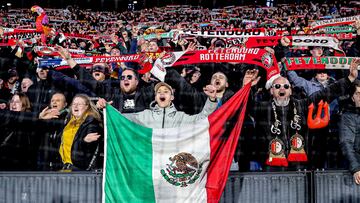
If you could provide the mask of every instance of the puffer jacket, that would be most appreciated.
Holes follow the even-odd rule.
[[[199,114],[189,115],[181,111],[178,111],[173,104],[166,108],[160,108],[157,104],[153,103],[151,104],[151,108],[137,113],[124,114],[124,116],[136,123],[147,127],[154,128],[167,128],[178,127],[191,124],[198,120],[204,119],[214,111],[216,110],[217,106],[217,102],[212,102],[208,98],[203,109]]]
[[[353,173],[360,171],[360,109],[353,106],[348,106],[344,111],[340,118],[339,125],[339,130],[340,146],[343,153],[346,158],[349,162],[349,170]]]

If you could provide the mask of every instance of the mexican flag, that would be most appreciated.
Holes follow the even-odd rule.
[[[207,118],[197,122],[192,125],[175,128],[155,129],[148,128],[131,122],[110,105],[106,105],[105,118],[105,158],[103,180],[103,202],[218,202],[226,183],[229,171],[238,141],[245,113],[250,87],[250,83],[240,90],[227,102]],[[230,125],[226,122],[230,120],[235,121]]]

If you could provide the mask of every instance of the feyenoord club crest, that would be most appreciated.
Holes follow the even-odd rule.
[[[176,58],[174,53],[170,52],[166,53],[161,59],[161,60],[164,65],[171,65],[174,61],[175,63],[175,60]]]
[[[272,57],[270,53],[265,53],[262,57],[262,59],[261,57],[262,62],[266,68],[269,68],[273,66],[273,61]]]
[[[297,133],[290,138],[291,144],[291,149],[296,150],[294,151],[299,151],[303,149],[304,147],[304,140],[302,136]]]
[[[173,32],[173,36],[172,40],[174,41],[178,41],[179,35],[180,37],[180,32],[176,30]]]
[[[272,140],[271,141],[269,145],[270,151],[273,155],[280,155],[284,153],[284,145],[283,141],[277,138],[276,138]]]
[[[182,152],[168,159],[172,162],[169,164],[167,164],[167,168],[160,171],[165,180],[171,184],[175,186],[185,187],[189,185],[190,184],[192,184],[199,178],[202,171],[202,166],[204,162],[203,162],[199,164],[195,157],[189,153],[183,152]]]

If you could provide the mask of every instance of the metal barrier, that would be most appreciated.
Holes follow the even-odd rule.
[[[266,172],[260,173],[231,173],[220,202],[259,203],[302,202],[331,203],[342,202],[340,203],[353,202],[360,202],[360,187],[355,184],[350,173],[346,171],[326,171],[322,172],[295,172],[273,173]],[[63,173],[57,172],[0,172],[0,203],[74,203],[96,203],[101,202],[102,173],[80,172]]]
[[[314,172],[314,185],[315,189],[314,194],[314,198],[316,203],[360,203],[360,186],[356,185],[351,174],[347,171],[325,171],[323,172]]]
[[[307,173],[303,172],[272,173],[265,172],[261,173],[246,173],[232,174],[230,175],[225,189],[222,196],[221,202],[228,203],[228,202],[245,203],[255,203],[259,202],[274,203],[286,202],[297,203],[308,202],[309,194]]]
[[[97,203],[101,202],[102,174],[81,172],[63,173],[56,173],[48,172],[50,173],[32,172],[23,172],[5,173],[0,173],[0,203]]]

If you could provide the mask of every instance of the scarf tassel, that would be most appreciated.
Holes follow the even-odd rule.
[[[266,164],[270,166],[279,166],[288,167],[288,162],[286,158],[284,157],[270,157],[266,160]]]

